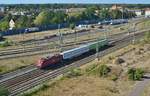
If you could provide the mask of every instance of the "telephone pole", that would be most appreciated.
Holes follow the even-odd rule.
[[[60,23],[58,26],[59,37],[59,41],[60,45],[59,43],[60,47],[60,52],[62,52],[63,51],[62,47],[63,43],[63,39],[62,32],[60,32]]]
[[[97,38],[96,51],[96,57],[99,62],[99,42],[98,44],[99,39]]]
[[[133,36],[132,43],[135,44],[135,33],[136,29],[135,31],[136,24],[134,22],[133,29]]]

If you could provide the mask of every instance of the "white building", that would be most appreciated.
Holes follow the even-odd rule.
[[[11,28],[8,29],[12,30],[15,26],[15,23],[12,18],[9,23],[9,27]]]
[[[0,12],[5,12],[5,8],[4,7],[0,7]]]
[[[135,10],[135,15],[136,13],[137,17],[142,16],[142,10]]]
[[[145,12],[145,17],[150,17],[150,9],[146,9]]]

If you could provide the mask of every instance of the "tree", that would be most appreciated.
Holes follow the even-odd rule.
[[[100,10],[98,15],[100,19],[106,19],[110,18],[110,13],[108,9],[104,9]]]
[[[67,15],[63,12],[58,12],[48,11],[44,11],[42,12],[38,15],[34,21],[34,24],[37,25],[44,25],[51,24],[55,24],[64,23],[62,22],[66,21]]]
[[[122,18],[122,12],[119,10],[112,10],[111,12],[111,16],[113,19],[117,19]]]
[[[7,14],[3,19],[5,21],[9,21],[14,18],[11,14]]]
[[[97,19],[98,17],[95,12],[96,8],[94,7],[88,7],[85,11],[81,13],[80,18],[82,18],[82,20],[88,20]]]
[[[3,31],[10,29],[9,28],[9,22],[7,21],[2,21],[0,24],[0,30]]]
[[[53,12],[45,11],[42,12],[38,15],[34,21],[34,24],[37,25],[44,25],[52,23],[50,22],[54,14]]]
[[[21,28],[25,27],[30,26],[31,23],[27,24],[28,20],[28,17],[26,16],[22,16],[17,20],[17,24],[16,22],[17,26],[16,24],[17,28]]]
[[[64,23],[62,22],[66,21],[67,15],[63,12],[56,12],[55,14],[54,12],[54,17],[53,17],[51,22],[55,24]]]

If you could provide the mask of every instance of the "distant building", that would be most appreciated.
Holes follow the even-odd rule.
[[[112,10],[122,10],[124,8],[121,6],[116,4],[114,5],[109,9]]]
[[[8,29],[12,30],[15,26],[15,23],[12,18],[9,23],[9,27],[11,28]]]
[[[25,11],[9,11],[10,14],[16,16],[22,16],[26,15],[27,12]]]
[[[145,12],[145,17],[150,17],[150,9],[146,9]]]
[[[78,13],[82,12],[87,8],[68,8],[70,9],[66,9],[66,13]]]
[[[144,14],[144,10],[138,9],[134,9],[132,10],[128,9],[128,12],[132,12],[136,14],[137,17],[139,17],[143,15]]]
[[[135,13],[137,17],[142,16],[143,11],[141,10],[134,10]]]
[[[5,7],[0,6],[2,7],[0,7],[0,12],[4,13],[5,11]]]

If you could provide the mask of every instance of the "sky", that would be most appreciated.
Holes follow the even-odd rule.
[[[0,0],[0,4],[39,4],[54,3],[80,3],[78,4],[83,3],[120,3],[135,4],[133,3],[138,4],[150,4],[150,0]]]

